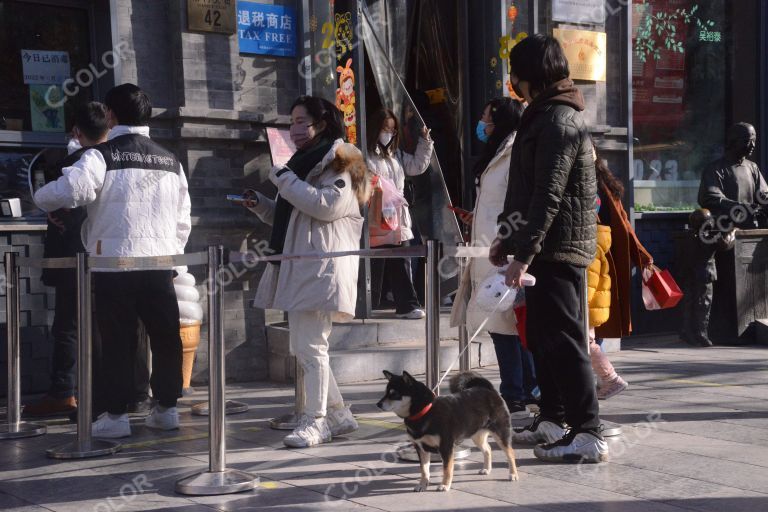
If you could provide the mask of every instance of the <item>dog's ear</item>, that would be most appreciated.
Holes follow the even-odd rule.
[[[383,373],[387,380],[391,380],[394,376],[395,375],[386,370],[384,370]]]
[[[403,370],[402,375],[403,379],[405,383],[405,384],[410,385],[414,384],[416,381],[408,372],[404,371]]]

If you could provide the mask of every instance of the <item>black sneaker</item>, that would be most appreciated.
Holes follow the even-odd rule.
[[[148,416],[151,411],[153,406],[153,402],[152,398],[147,398],[143,400],[129,404],[127,411],[129,415],[136,416]]]
[[[596,463],[608,461],[609,451],[607,443],[599,433],[591,430],[580,430],[572,429],[561,439],[552,443],[539,445],[534,448],[534,455],[541,460],[553,462],[587,463]]]
[[[511,419],[525,419],[531,416],[530,412],[524,403],[522,402],[504,399],[510,414]]]
[[[517,444],[535,445],[541,443],[553,443],[563,438],[566,434],[567,430],[563,424],[549,420],[538,414],[531,424],[523,428],[513,430],[512,441]]]

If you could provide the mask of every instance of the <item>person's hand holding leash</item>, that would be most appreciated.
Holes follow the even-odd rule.
[[[510,287],[519,288],[523,286],[521,280],[523,276],[528,268],[528,265],[513,259],[510,263],[507,269],[506,274],[505,284]]]

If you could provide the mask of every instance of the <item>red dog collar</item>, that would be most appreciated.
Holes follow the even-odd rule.
[[[424,417],[431,409],[434,403],[430,403],[424,407],[421,411],[414,415],[408,417],[407,420],[410,421],[416,421]]]

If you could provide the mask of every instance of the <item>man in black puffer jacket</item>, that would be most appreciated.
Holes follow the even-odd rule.
[[[584,270],[594,258],[596,250],[596,180],[591,138],[581,115],[584,108],[584,99],[569,77],[568,63],[560,45],[554,38],[538,34],[524,39],[510,52],[510,80],[517,94],[528,102],[512,151],[505,209],[499,219],[499,234],[491,249],[490,260],[498,266],[506,265],[508,254],[514,257],[506,272],[506,283],[511,286],[520,286],[520,279],[527,270],[538,279],[536,285],[526,290],[527,312],[527,339],[532,350],[541,393],[540,414],[531,425],[513,435],[516,443],[538,444],[533,453],[542,460],[603,462],[608,459],[608,448],[599,431],[599,408],[583,324],[581,293],[586,286]]]

